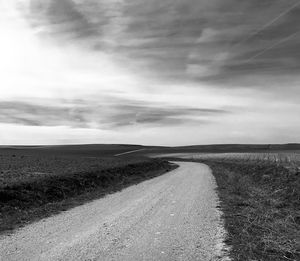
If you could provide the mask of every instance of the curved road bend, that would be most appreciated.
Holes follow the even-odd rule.
[[[218,200],[215,190],[216,184],[209,168],[204,164],[179,162],[180,167],[173,171],[158,177],[127,188],[120,192],[113,194],[27,226],[19,230],[15,234],[0,237],[0,260],[6,261],[15,260],[101,260],[126,260],[130,261],[141,260],[189,260],[193,261],[198,260],[204,261],[215,260],[229,260],[223,250],[225,246],[223,245],[224,231],[219,211],[217,210]]]

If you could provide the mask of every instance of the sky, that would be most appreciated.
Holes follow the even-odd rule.
[[[238,143],[277,143],[300,142],[300,44],[300,1],[294,0],[87,0],[0,0],[0,144],[63,144],[86,143],[123,143],[153,145],[176,145]]]

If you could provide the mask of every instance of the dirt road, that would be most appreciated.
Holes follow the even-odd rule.
[[[215,181],[208,167],[197,163],[179,163],[180,168],[161,176],[128,188],[122,191],[94,201],[25,227],[10,236],[1,236],[0,241],[0,259],[4,261],[15,260],[115,260],[126,260],[130,261],[141,260],[199,260],[203,261],[216,260],[228,260],[222,250],[224,246],[222,242],[224,235],[220,214],[216,207],[218,203],[215,187]]]

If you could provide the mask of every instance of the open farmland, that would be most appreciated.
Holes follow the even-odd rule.
[[[208,160],[229,161],[237,161],[254,162],[258,162],[275,163],[287,167],[293,167],[297,168],[300,167],[300,151],[290,152],[286,152],[267,152],[233,153],[232,152],[226,153],[174,153],[158,155],[155,155],[155,157],[173,157],[185,159],[202,160]]]
[[[51,155],[47,156],[43,155],[42,156],[36,155],[21,155],[11,154],[0,155],[0,187],[25,182],[35,181],[43,179],[47,177],[57,177],[66,175],[97,171],[114,168],[136,163],[141,162],[141,158],[130,158],[125,161],[121,158],[113,157],[82,157],[74,156],[70,157],[56,156]]]
[[[67,146],[68,152],[55,151],[31,149],[30,148],[22,149],[0,149],[0,231],[9,230],[32,221],[42,218],[85,202],[100,197],[128,186],[162,174],[175,167],[164,161],[132,156],[114,157],[111,154],[124,152],[124,148],[120,150],[104,151],[98,150],[98,157],[96,149],[91,152],[82,149],[74,151]]]
[[[249,161],[264,161],[282,163],[296,163],[296,162],[300,163],[300,151],[299,153],[295,152],[272,152],[270,153],[221,153],[199,154],[192,154],[193,159],[194,158],[211,159],[215,158],[216,159],[222,159],[226,160],[235,159]]]

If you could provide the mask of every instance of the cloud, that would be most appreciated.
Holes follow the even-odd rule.
[[[80,5],[71,0],[48,0],[44,1],[36,0],[31,0],[29,5],[27,8],[23,7],[27,12],[26,12],[28,20],[31,22],[32,26],[40,28],[40,33],[60,36],[64,36],[65,40],[67,37],[76,38],[88,38],[98,34],[100,28],[96,26],[98,23],[92,23],[89,19],[80,9]]]
[[[205,28],[202,33],[198,40],[197,41],[198,44],[206,43],[215,42],[216,39],[216,35],[217,36],[219,32],[213,29],[209,28]]]
[[[297,74],[299,70],[299,37],[297,36],[285,43],[277,46],[251,61],[249,59],[283,38],[299,30],[299,6],[280,16],[297,1],[266,0],[190,0],[184,1],[162,0],[142,0],[127,2],[123,1],[65,0],[31,0],[30,18],[37,20],[37,26],[46,31],[56,32],[53,37],[66,37],[68,43],[82,45],[85,41],[92,52],[109,53],[119,62],[121,67],[127,68],[134,74],[148,78],[177,83],[199,83],[203,82],[222,87],[226,84],[227,88],[231,86],[237,87],[250,86],[249,81],[242,81],[252,75],[263,75],[269,83],[277,74]],[[259,84],[253,78],[253,84],[257,89]],[[271,21],[275,22],[266,27]],[[266,87],[262,84],[261,89]],[[257,33],[261,28],[265,28]]]
[[[147,71],[157,76],[178,82],[183,81],[200,82],[207,81],[222,86],[222,80],[228,81],[228,84],[243,86],[242,77],[255,74],[263,75],[271,81],[274,74],[292,74],[299,71],[300,60],[298,47],[300,39],[298,35],[281,44],[270,49],[252,60],[248,60],[262,52],[283,39],[300,30],[299,25],[299,16],[300,5],[284,15],[279,16],[295,2],[269,1],[249,1],[224,0],[208,2],[204,1],[187,1],[183,3],[163,1],[160,5],[154,1],[149,1],[153,4],[148,4],[145,11],[142,5],[131,9],[133,20],[128,29],[132,36],[152,40],[147,43],[142,43],[138,46],[134,46],[133,50],[125,47],[124,51],[134,60],[141,61]],[[161,12],[153,11],[161,7],[165,14],[161,17]],[[142,17],[136,15],[137,10],[142,13]],[[269,26],[270,21],[275,21]],[[253,85],[257,85],[254,80]],[[164,9],[167,4],[168,8]]]
[[[201,80],[215,81],[220,83],[225,80],[230,84],[234,83],[237,79],[237,84],[241,85],[243,76],[253,75],[262,75],[267,79],[272,80],[273,75],[284,74],[288,74],[292,75],[299,70],[300,66],[299,46],[300,38],[300,28],[299,24],[300,20],[300,5],[296,6],[292,9],[289,7],[293,6],[293,1],[284,4],[280,1],[252,1],[246,4],[245,1],[236,1],[234,7],[243,10],[248,9],[242,15],[244,22],[240,23],[244,26],[236,25],[232,26],[227,20],[228,25],[224,25],[229,29],[236,28],[235,33],[231,36],[232,44],[228,46],[229,55],[220,61],[217,74],[213,73],[209,76]],[[253,85],[257,84],[254,79]],[[262,88],[266,87],[263,84]]]
[[[131,101],[131,105],[128,101],[119,100],[119,104],[109,103],[96,104],[88,101],[83,101],[67,102],[63,105],[53,106],[13,101],[0,103],[0,123],[12,123],[29,126],[68,126],[74,128],[97,128],[102,129],[131,126],[136,125],[168,126],[173,125],[179,125],[190,122],[206,123],[218,116],[229,113],[229,111],[218,109],[199,108],[174,106],[164,107],[160,104],[148,104],[144,102]]]
[[[111,117],[108,117],[108,120],[112,122],[112,124],[117,126],[136,125],[144,124],[164,126],[171,125],[180,125],[184,123],[194,122],[203,123],[207,123],[214,118],[223,114],[229,113],[228,111],[219,109],[194,108],[174,106],[163,107],[162,105],[150,105],[146,106],[141,104],[136,104],[134,105],[123,105],[115,106],[114,109],[117,113],[112,113]]]
[[[298,1],[268,0],[137,0],[133,1],[117,0],[18,0],[14,1],[0,1],[0,6],[6,8],[0,19],[0,54],[1,88],[0,117],[1,127],[9,125],[13,128],[27,129],[29,140],[32,136],[29,131],[47,129],[51,138],[51,131],[55,128],[59,136],[60,129],[64,129],[68,136],[74,132],[80,133],[80,139],[91,131],[101,140],[114,140],[117,132],[121,141],[126,132],[131,143],[136,137],[136,131],[140,130],[140,141],[147,132],[153,140],[178,140],[192,142],[194,133],[203,137],[198,141],[207,142],[206,138],[210,135],[210,141],[227,141],[231,133],[243,133],[243,139],[247,140],[253,128],[258,128],[256,140],[261,141],[271,133],[274,122],[268,123],[269,118],[278,120],[278,113],[273,109],[264,114],[271,104],[281,102],[281,128],[287,133],[294,123],[289,120],[299,109],[288,107],[289,104],[298,104],[299,90],[300,35],[295,33],[299,31],[300,4],[289,10]],[[177,128],[177,136],[168,135]],[[251,114],[257,107],[261,111]],[[107,133],[105,139],[100,135]]]
[[[0,102],[0,122],[5,123],[13,123],[22,125],[33,126],[60,126],[81,127],[85,127],[87,123],[84,115],[88,113],[87,108],[83,108],[79,107],[76,108],[63,106],[47,106],[29,103],[21,102],[8,101],[6,102]]]
[[[84,1],[78,0],[30,0],[29,4],[23,4],[20,9],[23,14],[32,27],[36,29],[40,36],[54,42],[56,41],[60,44],[80,45],[86,48],[106,50],[114,48],[119,39],[124,27],[126,27],[126,22],[127,18],[122,15],[123,5],[123,1],[106,1],[88,0]]]
[[[250,58],[258,54],[282,39],[300,30],[300,5],[288,10],[296,1],[285,2],[278,0],[203,0],[199,1],[193,0],[182,1],[164,0],[141,0],[128,3],[124,1],[100,1],[90,0],[86,1],[74,0],[32,0],[27,17],[36,27],[40,27],[45,32],[49,32],[63,38],[67,42],[74,44],[74,39],[81,40],[79,44],[88,43],[89,48],[94,51],[111,53],[121,61],[127,67],[134,71],[138,71],[140,75],[155,76],[163,80],[173,81],[192,82],[210,81],[219,84],[220,79],[230,79],[234,82],[243,75],[262,74],[269,78],[271,73],[298,71],[300,62],[299,47],[300,36],[297,35],[285,43],[275,46],[252,61]]]

